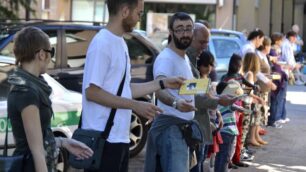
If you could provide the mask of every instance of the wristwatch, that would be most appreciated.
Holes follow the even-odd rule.
[[[177,109],[177,99],[175,99],[172,104],[172,107],[176,109]]]

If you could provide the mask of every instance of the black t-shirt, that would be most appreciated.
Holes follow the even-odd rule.
[[[23,109],[30,105],[34,105],[38,107],[40,115],[41,126],[41,130],[44,137],[50,128],[51,119],[52,115],[52,111],[49,106],[42,101],[38,94],[34,89],[30,88],[24,88],[22,89],[15,89],[9,93],[7,102],[8,104],[8,112],[12,127],[13,134],[15,139],[16,147],[14,154],[17,155],[26,153],[30,151],[27,141],[22,120],[22,118],[21,113]]]

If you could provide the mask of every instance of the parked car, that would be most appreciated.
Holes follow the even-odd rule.
[[[240,50],[243,44],[242,43],[239,39],[235,37],[231,37],[212,35],[210,40],[208,48],[210,52],[214,55],[216,63],[216,70],[218,79],[220,79],[223,74],[227,73],[228,69],[229,61],[233,53],[239,53]]]
[[[211,35],[213,36],[217,36],[232,37],[238,38],[243,45],[247,43],[247,40],[245,35],[241,32],[232,30],[222,29],[217,29],[213,28],[212,30],[211,28]]]
[[[77,127],[77,126],[81,112],[81,99],[82,95],[77,92],[68,90],[46,73],[42,75],[47,82],[52,88],[52,92],[50,96],[52,103],[52,107],[54,112],[54,116],[51,120],[51,124],[52,130],[55,136],[59,136],[64,137],[71,138],[73,132]],[[9,148],[13,149],[15,144],[11,130],[11,124],[6,122],[7,114],[7,97],[10,89],[10,85],[7,81],[8,75],[14,70],[15,66],[15,59],[8,57],[0,56],[0,125],[0,148],[3,149],[6,127],[8,124],[9,133],[8,138],[8,142]],[[68,152],[62,148],[60,151],[57,167],[58,171],[66,171],[68,168]]]
[[[212,52],[216,60],[216,66],[217,76],[219,80],[223,74],[224,75],[228,70],[228,66],[230,58],[231,57],[233,53],[239,53],[243,45],[247,43],[247,41],[245,35],[241,32],[231,30],[217,29],[212,29],[211,32],[211,36],[208,49]]]
[[[88,46],[94,36],[99,30],[105,28],[102,26],[79,24],[68,22],[48,22],[43,22],[6,24],[0,25],[0,55],[14,57],[13,52],[13,38],[16,32],[26,26],[34,26],[39,28],[48,34],[50,38],[51,46],[55,48],[56,52],[49,65],[47,73],[68,89],[81,92],[82,88],[83,74],[83,70]],[[131,33],[124,34],[124,38],[128,46],[131,65],[132,82],[145,82],[153,79],[153,63],[159,52],[155,46],[146,38],[143,31],[136,30]],[[132,115],[130,134],[130,155],[133,156],[137,155],[143,148],[145,144],[147,135],[147,131],[149,127],[145,125],[146,120],[134,113]],[[138,100],[154,102],[154,95],[148,95]]]

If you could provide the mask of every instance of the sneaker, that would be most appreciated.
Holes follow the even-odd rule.
[[[242,153],[244,154],[241,154],[241,159],[240,157],[241,161],[253,161],[255,156],[254,155],[250,155],[246,153]]]
[[[288,118],[286,118],[282,120],[286,123],[290,122],[290,119]]]
[[[279,119],[281,120],[278,120],[274,123],[281,124],[285,124],[286,123],[285,120]]]
[[[253,155],[257,152],[254,150],[253,150],[246,148],[245,151],[241,152],[244,153],[245,152],[249,155]]]
[[[300,80],[296,80],[298,81],[295,81],[295,85],[301,86],[299,85],[304,85],[305,83]]]
[[[276,122],[271,125],[267,125],[274,128],[282,128],[282,125],[279,123]]]

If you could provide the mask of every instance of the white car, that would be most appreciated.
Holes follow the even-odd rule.
[[[77,128],[81,112],[82,105],[81,103],[82,99],[82,95],[80,93],[68,90],[47,74],[42,75],[47,82],[52,88],[52,92],[50,98],[52,102],[52,106],[54,113],[54,117],[52,117],[51,122],[52,129],[55,136],[58,136],[70,138],[75,129]],[[6,120],[7,114],[7,96],[10,88],[10,84],[7,81],[8,74],[12,72],[15,67],[15,59],[2,56],[0,56],[0,150],[2,151],[4,143],[5,133],[6,128],[7,124]],[[68,167],[68,155],[66,150],[61,150],[60,155],[58,161],[59,162],[57,167],[58,171],[67,171]],[[9,148],[14,148],[14,141],[13,136],[11,130],[11,126],[9,123],[9,135],[8,140]]]

